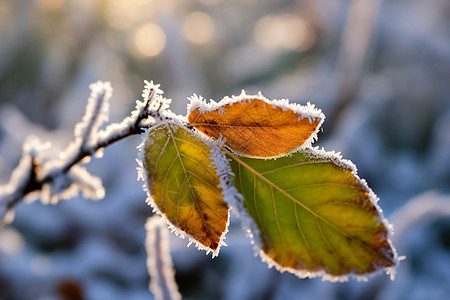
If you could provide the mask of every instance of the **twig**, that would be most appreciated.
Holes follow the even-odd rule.
[[[177,300],[181,299],[175,280],[173,265],[169,249],[168,232],[167,228],[160,220],[159,216],[156,215],[147,219],[146,226],[147,235],[146,237],[147,265],[150,278],[150,291],[153,293],[156,300]]]
[[[0,226],[10,220],[5,220],[5,216],[10,215],[14,207],[25,198],[36,193],[43,193],[44,187],[49,186],[52,203],[56,203],[58,199],[67,197],[66,192],[72,195],[85,187],[95,190],[99,185],[102,189],[101,181],[91,175],[79,165],[82,160],[93,155],[98,151],[112,144],[129,136],[142,133],[143,128],[148,128],[156,124],[157,120],[165,117],[164,111],[168,108],[170,100],[163,98],[159,86],[147,81],[143,95],[144,101],[137,101],[136,108],[132,113],[121,122],[108,125],[104,130],[98,131],[99,127],[108,119],[109,109],[109,101],[112,91],[109,83],[98,82],[90,87],[92,91],[82,121],[75,125],[74,139],[64,151],[60,153],[58,158],[51,158],[45,157],[45,150],[49,149],[49,144],[41,144],[37,138],[29,138],[24,144],[22,157],[17,167],[13,172],[10,180],[7,185],[0,186]],[[81,182],[83,177],[88,178],[91,183],[93,179],[98,181],[97,185],[91,187],[89,182]],[[94,191],[94,199],[102,198],[104,194]]]

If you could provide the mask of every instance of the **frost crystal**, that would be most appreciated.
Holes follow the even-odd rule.
[[[176,300],[181,299],[175,280],[173,265],[170,254],[169,244],[167,230],[162,224],[159,215],[158,216],[149,217],[145,226],[147,233],[146,239],[147,261],[147,265],[150,278],[150,290],[154,295],[156,300]]]
[[[151,191],[149,190],[147,174],[144,167],[145,145],[149,143],[153,145],[153,139],[164,138],[164,136],[157,137],[153,136],[149,136],[150,129],[147,129],[142,135],[142,142],[138,147],[139,151],[137,161],[138,165],[137,169],[138,173],[138,179],[143,181],[143,188],[147,195],[146,203],[152,206],[154,212],[160,215],[164,221],[166,221],[171,232],[182,238],[189,237],[189,245],[194,243],[198,249],[206,251],[206,255],[212,252],[212,258],[218,256],[221,246],[227,246],[224,241],[229,225],[229,214],[227,219],[226,229],[221,235],[218,248],[214,251],[197,242],[194,238],[171,223],[159,209],[155,203],[151,195]],[[219,186],[225,202],[229,204],[236,202],[235,198],[241,197],[240,195],[232,184],[232,178],[233,174],[222,150],[221,149],[224,143],[222,139],[216,140],[207,137],[195,130],[191,132],[192,136],[200,142],[205,143],[210,149],[211,154],[209,158],[212,160],[212,164],[220,181]],[[160,123],[158,126],[164,126],[167,124],[175,124],[181,126],[185,124],[185,119],[181,117],[178,117],[172,120]],[[162,154],[170,140],[168,137],[161,152]]]
[[[91,92],[82,121],[76,124],[74,131],[75,140],[81,139],[82,143],[90,146],[96,143],[96,135],[99,129],[109,118],[109,100],[112,94],[112,89],[110,83],[99,81],[90,85]]]
[[[310,123],[317,122],[314,130],[306,140],[298,147],[289,151],[291,153],[310,147],[318,139],[317,135],[325,119],[323,112],[308,101],[306,105],[302,105],[294,103],[290,103],[287,99],[276,100],[271,100],[263,96],[261,92],[256,95],[247,95],[244,89],[239,96],[225,97],[217,103],[212,99],[208,102],[203,98],[195,94],[189,98],[190,102],[187,108],[187,115],[190,115],[196,108],[200,114],[217,111],[220,116],[226,113],[226,106],[230,107],[234,104],[239,103],[243,104],[258,100],[264,102],[264,109],[268,106],[282,109],[284,111],[292,111],[298,118],[298,122],[306,118]],[[272,158],[277,158],[286,154],[270,156]]]
[[[242,222],[244,230],[251,239],[254,245],[255,255],[259,255],[262,261],[266,263],[269,268],[275,267],[276,270],[282,273],[286,271],[295,275],[300,278],[310,278],[321,277],[323,281],[340,282],[348,281],[349,277],[353,277],[358,281],[367,281],[372,274],[366,275],[358,275],[354,274],[335,276],[328,274],[324,271],[307,271],[284,267],[280,265],[265,253],[262,249],[262,243],[260,239],[260,234],[256,223],[249,215],[241,202],[235,202],[235,210]],[[308,156],[313,159],[325,159],[344,169],[350,170],[355,179],[359,182],[368,194],[369,200],[377,210],[379,215],[379,222],[383,223],[388,230],[388,242],[393,252],[393,259],[395,263],[392,267],[384,268],[385,273],[390,276],[391,280],[394,280],[396,269],[400,260],[404,259],[403,255],[399,257],[391,239],[393,234],[393,227],[383,215],[382,210],[377,203],[379,199],[369,186],[365,180],[360,178],[357,174],[357,169],[355,164],[349,160],[343,159],[341,154],[334,151],[325,151],[323,148],[315,147],[313,148],[308,148],[302,151]],[[375,274],[383,270],[380,268]]]
[[[50,143],[42,143],[37,137],[31,136],[28,137],[23,146],[22,157],[18,165],[11,175],[10,181],[6,184],[0,186],[0,221],[2,218],[4,223],[8,223],[12,221],[13,215],[12,211],[8,210],[7,207],[8,203],[13,199],[20,197],[22,191],[24,190],[31,179],[33,167],[39,161],[43,159],[42,153],[50,147]]]
[[[92,175],[79,165],[89,162],[92,155],[96,157],[102,157],[103,148],[127,136],[141,132],[141,128],[148,128],[156,123],[173,117],[183,123],[182,118],[174,115],[168,110],[171,100],[163,97],[163,93],[158,84],[146,81],[142,101],[136,101],[136,107],[129,117],[125,118],[121,123],[115,123],[108,126],[103,130],[99,130],[109,118],[109,100],[112,94],[111,83],[98,81],[90,86],[91,92],[82,120],[74,126],[74,140],[61,152],[55,157],[50,154],[50,143],[42,143],[35,137],[28,138],[23,147],[23,154],[18,166],[13,172],[8,184],[0,186],[0,218],[4,220],[6,215],[12,216],[12,208],[15,204],[23,199],[27,201],[34,201],[40,197],[42,202],[46,204],[55,204],[59,200],[73,197],[81,191],[86,198],[99,199],[104,197],[105,192],[100,179]]]
[[[212,111],[219,109],[225,105],[236,103],[244,102],[253,99],[258,99],[263,101],[276,107],[280,107],[284,110],[291,110],[303,118],[318,119],[324,120],[325,116],[320,109],[317,108],[312,104],[308,102],[306,105],[301,105],[294,103],[288,102],[290,101],[286,99],[276,100],[271,100],[263,96],[261,92],[256,95],[247,95],[244,89],[239,96],[224,97],[221,101],[217,102],[211,99],[209,103],[206,102],[204,98],[195,94],[187,99],[191,100],[187,108],[187,114],[199,107],[199,112]]]

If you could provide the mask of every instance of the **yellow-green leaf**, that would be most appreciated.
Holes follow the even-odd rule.
[[[376,203],[377,198],[367,184],[356,175],[356,169],[352,163],[335,154],[316,149],[309,149],[275,160],[263,160],[236,156],[230,152],[232,170],[235,174],[235,185],[244,198],[243,206],[250,217],[249,228],[256,227],[255,234],[260,241],[261,255],[270,264],[275,264],[279,269],[289,271],[301,277],[313,277],[321,275],[330,280],[345,280],[348,275],[361,276],[385,268],[390,272],[397,260],[397,255],[388,237],[389,233],[387,226]]]
[[[186,233],[196,241],[198,246],[207,250],[212,250],[216,256],[227,230],[229,209],[227,204],[224,200],[224,189],[227,185],[221,181],[228,175],[218,168],[223,162],[213,161],[211,153],[215,153],[215,160],[221,160],[219,147],[201,136],[175,123],[166,122],[150,130],[146,139],[141,147],[143,174],[147,184],[149,195],[148,201],[176,228]]]
[[[322,112],[309,103],[305,106],[290,103],[286,100],[269,100],[261,95],[248,96],[244,93],[237,97],[225,98],[218,103],[212,102],[208,104],[195,97],[191,98],[188,119],[190,124],[205,134],[216,139],[220,137],[225,138],[225,145],[237,153],[251,157],[260,157],[264,158],[281,156],[298,148],[308,146],[313,142],[324,119]]]

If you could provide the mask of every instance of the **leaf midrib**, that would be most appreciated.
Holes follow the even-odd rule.
[[[201,219],[207,231],[207,234],[210,241],[213,241],[213,237],[211,233],[210,229],[204,218],[198,203],[197,203],[193,190],[194,189],[191,183],[190,182],[189,177],[185,168],[183,161],[181,157],[181,154],[176,143],[175,137],[171,127],[169,123],[168,125],[169,133],[170,133],[176,152],[184,173],[187,182],[189,186],[189,190],[190,190],[194,205],[196,208],[197,212]]]
[[[299,201],[292,196],[277,185],[273,183],[268,179],[249,165],[240,159],[228,150],[224,148],[224,151],[232,158],[262,180],[277,190],[289,199],[295,203],[296,203],[309,212],[317,219],[319,219],[323,222],[331,227],[344,236],[359,244],[370,251],[377,254],[377,256],[381,257],[386,260],[391,261],[389,258],[375,250],[371,246],[360,240],[348,234],[320,215],[316,213],[304,204]]]
[[[238,125],[222,124],[200,123],[196,123],[190,122],[189,124],[195,127],[199,126],[208,127],[219,127],[240,128],[266,128],[287,127],[298,127],[298,123],[299,121],[295,122],[284,123],[275,125],[266,124],[268,125],[262,124],[264,125],[255,125],[253,126],[245,124],[241,125],[237,124]],[[302,118],[300,121],[303,120]],[[257,123],[259,122],[254,122]]]

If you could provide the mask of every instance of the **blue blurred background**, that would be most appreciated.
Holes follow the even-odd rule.
[[[73,125],[81,118],[89,93],[88,85],[98,80],[111,81],[114,91],[111,106],[111,121],[119,121],[128,114],[141,94],[144,78],[161,84],[166,96],[173,99],[173,111],[185,114],[188,95],[195,93],[217,100],[245,89],[249,94],[261,91],[269,98],[287,98],[298,103],[309,101],[323,110],[327,118],[316,145],[340,152],[358,166],[359,172],[381,199],[379,203],[396,230],[393,240],[400,255],[406,255],[393,282],[383,274],[372,276],[368,282],[329,283],[316,279],[299,279],[290,274],[280,274],[254,257],[250,242],[233,217],[226,246],[214,260],[192,247],[186,248],[187,241],[171,237],[171,246],[180,292],[187,299],[447,299],[450,288],[450,2],[446,0],[334,0],[258,0],[0,0],[0,183],[7,182],[20,157],[22,143],[30,133],[52,142],[55,149],[65,147],[73,135]],[[152,213],[145,203],[145,194],[137,181],[135,157],[140,138],[132,137],[106,149],[103,159],[93,160],[86,168],[103,179],[106,191],[106,198],[96,203],[79,197],[50,206],[37,203],[17,205],[15,222],[0,231],[0,300],[150,299],[144,242],[144,222]]]

